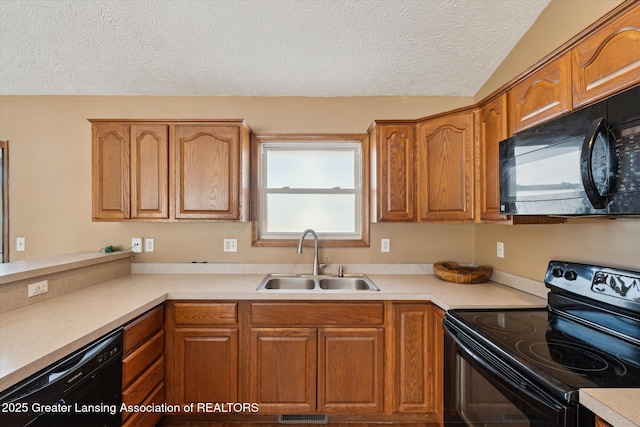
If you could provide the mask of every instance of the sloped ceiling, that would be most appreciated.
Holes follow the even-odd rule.
[[[143,0],[121,1],[89,0],[0,0],[0,95],[159,95],[228,96],[474,96],[551,0],[247,0],[211,1]]]

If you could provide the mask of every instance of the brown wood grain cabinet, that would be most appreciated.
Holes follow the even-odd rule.
[[[131,218],[144,219],[165,219],[169,218],[169,128],[168,124],[135,124],[130,126],[131,144],[130,183],[131,187]]]
[[[186,301],[174,301],[167,304],[166,341],[167,402],[173,404],[185,404],[203,402],[239,402],[239,385],[240,331],[238,302]]]
[[[479,107],[479,144],[477,144],[476,161],[478,168],[476,177],[478,220],[483,221],[503,221],[508,218],[500,213],[500,187],[499,164],[499,142],[508,137],[507,104],[507,97],[505,93],[497,98]]]
[[[249,393],[250,401],[259,403],[261,412],[274,413],[308,413],[316,411],[317,385],[317,330],[313,328],[260,328],[251,328],[250,354],[251,364],[250,388]]]
[[[169,126],[165,124],[149,123],[140,123],[106,122],[98,121],[93,123],[93,220],[113,220],[120,221],[132,219],[169,219],[168,187],[169,173],[168,168]]]
[[[260,413],[313,412],[344,414],[371,414],[382,413],[384,406],[384,302],[357,303],[349,302],[253,302],[251,306],[251,332],[249,356],[251,369],[250,388],[250,399],[260,405]]]
[[[94,123],[92,130],[92,169],[93,219],[114,220],[123,220],[130,217],[130,133],[128,124],[116,123]]]
[[[433,411],[435,398],[432,385],[434,378],[434,371],[433,360],[434,356],[432,315],[431,304],[427,303],[401,303],[393,305],[393,354],[394,380],[393,411],[400,413],[427,413]]]
[[[123,328],[124,343],[123,348],[122,377],[122,402],[127,405],[138,405],[146,403],[162,403],[164,399],[165,362],[164,353],[164,306],[162,305],[151,310],[130,323]],[[161,419],[162,413],[144,412],[131,413],[125,412],[122,414],[123,426],[154,425]]]
[[[250,129],[242,120],[178,121],[91,120],[92,124],[92,135],[93,221],[106,221],[247,220],[249,203],[248,175],[248,157]]]
[[[241,205],[240,196],[242,184],[241,169],[241,159],[242,155],[241,142],[249,138],[242,135],[243,127],[235,125],[221,123],[216,125],[206,124],[195,124],[175,125],[175,168],[176,178],[175,187],[176,219],[218,219],[237,220],[241,219]]]
[[[510,131],[514,133],[534,126],[572,110],[571,81],[571,63],[570,54],[566,53],[530,74],[508,91],[508,111]]]
[[[373,221],[383,222],[390,221],[415,221],[415,161],[414,157],[415,145],[415,121],[397,122],[375,121],[369,129],[370,141],[371,163],[371,216]]]
[[[429,302],[399,302],[393,304],[393,319],[392,323],[393,339],[392,351],[393,381],[393,413],[408,416],[414,416],[413,420],[418,420],[442,423],[444,408],[443,398],[444,352],[444,331],[442,325],[445,312]]]
[[[383,378],[384,342],[384,331],[382,327],[376,328],[360,328],[329,327],[318,329],[318,411],[325,413],[345,413],[349,414],[360,413],[374,414],[383,412],[384,382]]]
[[[450,221],[471,222],[474,218],[474,145],[475,135],[474,128],[477,115],[473,109],[434,118],[422,120],[417,123],[417,201],[419,221]]]
[[[571,50],[573,90],[573,102],[575,108],[595,101],[634,85],[640,82],[640,4],[637,3],[625,13],[617,17],[591,34],[579,43]]]
[[[600,417],[598,416],[596,416],[595,422],[595,426],[598,427],[613,427],[612,425]]]

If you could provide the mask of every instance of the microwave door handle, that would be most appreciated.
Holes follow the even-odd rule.
[[[604,118],[600,118],[593,121],[586,136],[582,145],[580,162],[581,166],[581,176],[585,192],[590,202],[594,208],[599,209],[605,208],[605,197],[599,194],[593,177],[592,160],[592,156],[596,139],[600,132],[604,132],[606,137],[606,123]]]

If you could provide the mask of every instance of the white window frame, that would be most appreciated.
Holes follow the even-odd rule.
[[[303,230],[292,232],[266,232],[267,218],[267,194],[355,194],[354,232],[342,233],[330,233],[317,230],[321,246],[360,247],[369,246],[369,200],[368,135],[358,134],[277,134],[275,135],[254,135],[252,151],[252,183],[254,187],[252,204],[253,234],[253,246],[291,246],[296,244]],[[354,188],[322,188],[267,188],[266,183],[268,171],[266,163],[267,153],[278,150],[293,150],[308,150],[349,151],[354,152]]]

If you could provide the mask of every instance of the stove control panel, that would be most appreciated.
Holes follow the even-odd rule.
[[[640,312],[640,272],[599,266],[559,261],[550,261],[545,278],[545,284],[552,292],[560,290],[606,303]]]

